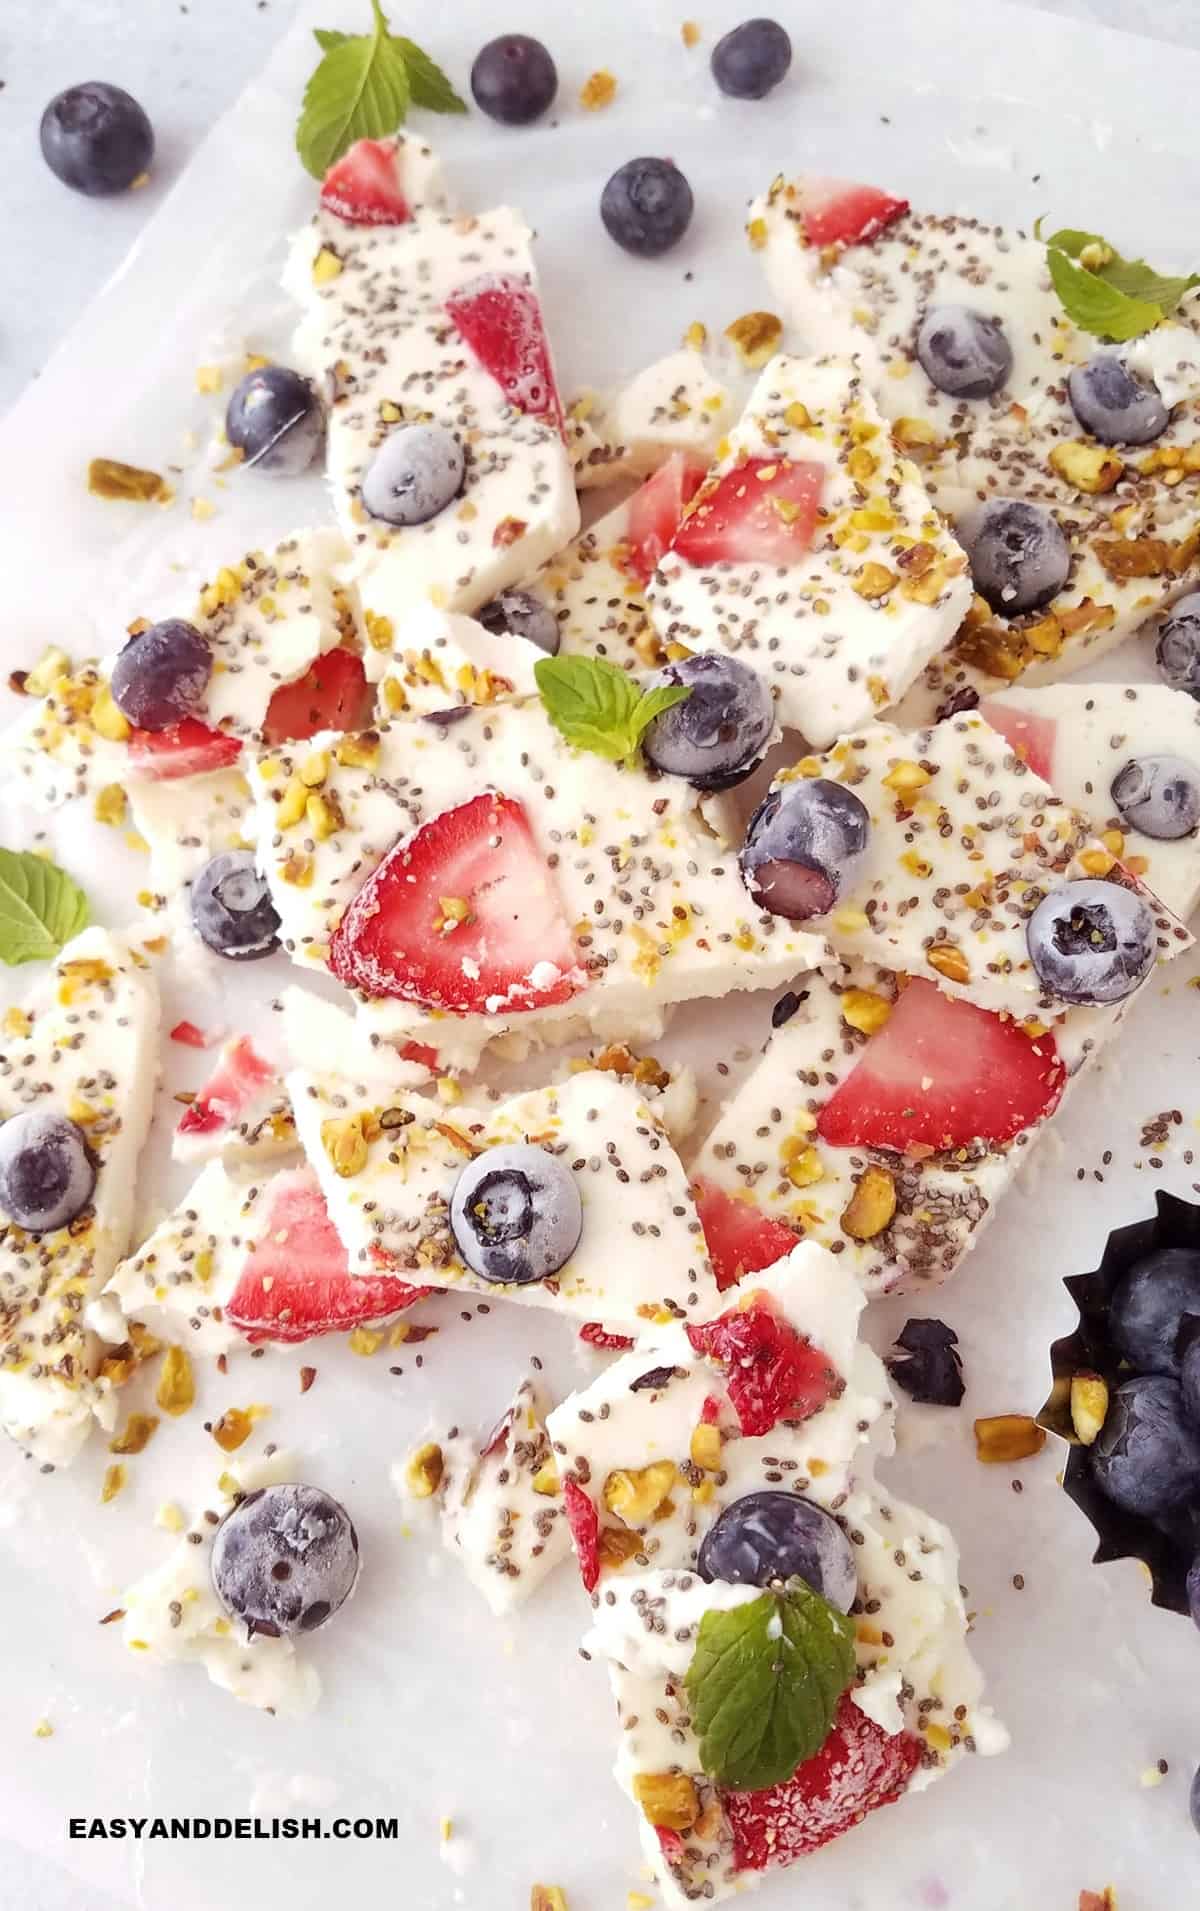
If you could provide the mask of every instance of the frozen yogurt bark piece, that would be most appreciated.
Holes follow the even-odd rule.
[[[799,359],[780,354],[766,365],[741,420],[687,510],[646,589],[650,615],[662,644],[733,652],[758,669],[777,692],[780,720],[820,747],[894,703],[955,633],[972,601],[966,556],[932,506],[915,465],[897,453],[864,376],[850,358]]]
[[[396,1093],[389,1102],[355,1092],[343,1078],[294,1072],[287,1077],[297,1127],[355,1274],[392,1273],[426,1286],[477,1293],[638,1331],[656,1318],[703,1318],[716,1306],[718,1293],[685,1172],[649,1099],[633,1084],[601,1071],[580,1072],[555,1085],[474,1107],[465,1101],[451,1107],[414,1093]]]
[[[149,851],[148,887],[163,904],[182,899],[189,883],[215,855],[249,846],[252,808],[249,788],[240,770],[233,768],[179,778],[129,777],[125,786],[131,820]]]
[[[700,349],[687,345],[649,365],[616,391],[605,396],[588,391],[577,395],[567,409],[567,434],[578,490],[631,478],[646,479],[676,452],[707,467],[714,457],[721,437],[733,421],[736,409],[733,393],[710,369]]]
[[[228,1164],[262,1161],[297,1150],[298,1145],[283,1080],[274,1063],[258,1051],[250,1037],[240,1033],[223,1043],[210,1074],[182,1112],[172,1138],[173,1159],[192,1163],[221,1158]]]
[[[0,1048],[0,1135],[13,1119],[36,1115],[71,1125],[68,1131],[95,1171],[89,1195],[86,1176],[74,1193],[82,1196],[67,1221],[38,1232],[27,1231],[0,1198],[0,1284],[3,1290],[3,1331],[0,1335],[0,1422],[5,1432],[40,1462],[61,1465],[75,1458],[96,1414],[106,1418],[112,1395],[102,1374],[100,1345],[84,1324],[84,1309],[105,1284],[130,1243],[137,1163],[151,1120],[158,1069],[159,1005],[150,959],[137,932],[121,935],[95,927],[84,930],[56,958],[49,980],[27,1006],[6,1011]],[[75,1198],[64,1188],[66,1206]]]
[[[399,715],[439,715],[474,705],[489,706],[498,702],[538,694],[533,666],[546,652],[525,637],[508,630],[492,631],[473,618],[427,606],[412,612],[401,627],[378,687],[378,720],[384,723]]]
[[[594,1618],[584,1651],[607,1664],[621,1725],[616,1777],[638,1809],[643,1850],[668,1905],[729,1897],[766,1869],[790,1864],[858,1823],[867,1813],[937,1779],[969,1752],[999,1752],[1008,1739],[982,1700],[982,1677],[968,1651],[956,1545],[942,1523],[891,1496],[874,1478],[875,1457],[892,1451],[892,1398],[881,1363],[856,1337],[861,1295],[848,1268],[807,1242],[743,1290],[736,1307],[704,1327],[673,1326],[613,1363],[593,1384],[552,1411],[548,1424],[584,1583],[593,1596]],[[700,1639],[712,1647],[712,1624],[764,1597],[753,1577],[797,1570],[779,1551],[793,1526],[792,1497],[803,1499],[807,1588],[852,1620],[852,1667],[822,1743],[789,1775],[756,1790],[725,1782],[722,1756],[711,1735],[701,1740],[688,1684]],[[762,1493],[751,1522],[738,1505]],[[720,1568],[748,1573],[742,1584],[720,1578]],[[744,1541],[732,1548],[730,1529],[741,1522]]]

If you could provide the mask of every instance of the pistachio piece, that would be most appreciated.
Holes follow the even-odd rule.
[[[1102,1428],[1108,1409],[1109,1391],[1106,1382],[1101,1376],[1090,1372],[1081,1372],[1072,1376],[1070,1384],[1070,1407],[1071,1423],[1078,1438],[1083,1445],[1092,1445]]]
[[[689,1775],[665,1773],[658,1774],[640,1773],[633,1777],[633,1788],[636,1799],[648,1821],[656,1827],[682,1832],[690,1829],[700,1816],[700,1805],[694,1782]]]
[[[1031,1416],[1019,1414],[1003,1414],[974,1420],[977,1459],[986,1464],[1010,1464],[1038,1453],[1045,1444],[1046,1433]]]
[[[665,1460],[652,1463],[642,1469],[619,1469],[609,1474],[604,1484],[602,1497],[606,1508],[630,1527],[643,1526],[653,1518],[676,1484],[677,1474],[674,1462]]]
[[[852,1196],[841,1216],[841,1229],[853,1239],[864,1241],[871,1240],[886,1229],[895,1214],[897,1198],[894,1178],[887,1169],[870,1165],[859,1178]]]

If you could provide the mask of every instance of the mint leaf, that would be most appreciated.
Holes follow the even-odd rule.
[[[0,961],[10,966],[51,958],[87,924],[91,913],[86,895],[63,870],[40,856],[0,848]]]
[[[467,105],[454,89],[443,70],[410,39],[398,35],[395,43],[401,49],[407,69],[413,106],[442,114],[468,112]]]
[[[727,1610],[709,1610],[702,1618],[686,1683],[703,1769],[718,1784],[744,1790],[758,1790],[784,1781],[825,1742],[840,1698],[855,1676],[854,1623],[801,1580],[793,1580],[782,1593],[768,1591],[758,1600]]]
[[[322,50],[329,51],[347,41],[351,36],[341,31],[320,29],[313,29],[315,39]]]
[[[1125,260],[1101,235],[1066,227],[1044,238],[1052,283],[1069,318],[1084,331],[1119,342],[1142,335],[1175,311],[1187,293],[1200,283],[1200,275],[1160,275],[1143,260]],[[1089,247],[1102,256],[1089,267],[1080,262]],[[1034,225],[1035,237],[1043,239],[1041,218]]]
[[[659,686],[644,693],[635,679],[625,671],[603,659],[580,656],[541,658],[535,665],[535,678],[549,719],[570,744],[611,761],[629,761],[637,754],[642,734],[655,717],[691,695],[687,686]]]
[[[1173,312],[1186,294],[1200,283],[1200,275],[1175,276],[1158,274],[1143,260],[1126,261],[1118,257],[1103,269],[1101,277],[1131,298],[1154,302],[1160,306],[1165,314]]]
[[[324,56],[307,83],[295,140],[302,163],[310,173],[319,178],[360,138],[383,138],[396,132],[406,118],[410,104],[441,113],[466,112],[467,108],[437,64],[409,38],[392,34],[379,0],[372,0],[373,26],[368,34],[352,36],[337,30],[313,29]]]

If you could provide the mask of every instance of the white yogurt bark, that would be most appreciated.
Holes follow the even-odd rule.
[[[537,695],[534,667],[544,652],[527,639],[509,632],[494,633],[472,618],[426,606],[411,613],[400,628],[384,674],[378,685],[378,720],[385,723],[398,715],[428,715],[473,705],[486,706],[509,699]]]
[[[695,1350],[684,1327],[674,1326],[613,1363],[597,1381],[550,1413],[548,1426],[578,1532],[595,1522],[598,1569],[586,1654],[607,1662],[621,1725],[616,1778],[638,1806],[644,1853],[668,1905],[732,1896],[766,1866],[790,1863],[890,1798],[932,1782],[969,1751],[999,1752],[1008,1739],[982,1700],[982,1678],[969,1652],[955,1541],[941,1523],[888,1495],[874,1480],[875,1457],[892,1451],[892,1396],[879,1358],[856,1340],[862,1296],[849,1271],[818,1246],[808,1243],[745,1287],[751,1320],[760,1312],[827,1359],[826,1400],[805,1418],[777,1421],[764,1432],[743,1433],[734,1367]],[[807,1770],[763,1793],[729,1793],[705,1775],[683,1685],[701,1615],[743,1603],[757,1589],[702,1583],[694,1572],[701,1542],[721,1512],[748,1493],[769,1489],[798,1491],[837,1519],[854,1548],[857,1679],[841,1702],[834,1729],[853,1733],[860,1763],[891,1772],[890,1783],[856,1769],[846,1796],[810,1812]],[[657,1829],[654,1779],[689,1778],[670,1794],[692,1823]]]
[[[820,747],[897,701],[925,664],[952,638],[972,600],[966,557],[932,506],[914,464],[897,454],[864,377],[848,358],[800,359],[781,355],[770,361],[647,589],[649,612],[663,644],[733,652],[756,667],[777,692],[780,720]],[[811,530],[788,552],[786,532],[802,509],[793,495],[772,498],[786,531],[773,559],[742,555],[740,535],[709,537],[698,554],[688,544],[708,514],[729,514],[728,489],[745,470],[743,493],[751,507],[760,488],[772,493],[782,467],[801,466],[811,471],[816,508]]]
[[[258,1163],[296,1151],[298,1145],[283,1080],[271,1060],[261,1054],[248,1036],[238,1034],[223,1043],[208,1077],[180,1116],[172,1140],[172,1158],[192,1164],[221,1159],[227,1164]]]
[[[642,480],[678,451],[706,465],[716,456],[720,439],[735,417],[734,395],[707,365],[701,350],[686,345],[647,366],[616,392],[602,396],[589,391],[577,395],[567,407],[567,432],[577,488],[583,489],[631,478]]]
[[[148,886],[163,903],[177,901],[200,870],[217,854],[251,846],[251,795],[244,776],[235,768],[182,778],[153,779],[131,775],[125,784],[131,820],[149,851]]]
[[[517,1386],[512,1401],[490,1434],[480,1442],[456,1429],[409,1461],[393,1466],[392,1479],[398,1493],[413,1510],[436,1507],[443,1543],[498,1618],[508,1616],[538,1591],[548,1575],[570,1556],[571,1548],[546,1426],[547,1400],[539,1381],[528,1375]],[[433,1497],[422,1482],[419,1495],[413,1486],[421,1481],[420,1460],[426,1455],[441,1468]]]
[[[651,1103],[634,1085],[600,1070],[577,1073],[558,1084],[475,1107],[464,1102],[450,1107],[413,1093],[397,1093],[389,1102],[357,1092],[341,1077],[315,1077],[296,1070],[287,1077],[298,1131],[355,1274],[390,1272],[422,1285],[487,1295],[637,1332],[650,1320],[708,1316],[719,1297],[685,1172]],[[490,1146],[526,1143],[538,1144],[570,1167],[584,1207],[579,1246],[551,1279],[523,1284],[496,1283],[473,1272],[460,1257],[449,1220],[450,1200],[464,1167]]]
[[[84,1325],[84,1309],[109,1278],[130,1243],[137,1163],[150,1123],[158,1074],[159,1005],[156,981],[138,933],[120,935],[95,927],[83,931],[58,955],[48,980],[27,1007],[7,1010],[0,1056],[0,1120],[30,1109],[61,1113],[84,1130],[97,1164],[93,1200],[69,1226],[41,1235],[28,1235],[0,1211],[0,1284],[3,1290],[3,1334],[0,1338],[0,1426],[38,1461],[62,1466],[76,1456],[97,1413],[106,1418],[112,1397],[100,1372],[100,1345]]]

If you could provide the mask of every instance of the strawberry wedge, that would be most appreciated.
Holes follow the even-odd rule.
[[[512,274],[484,273],[455,291],[445,306],[458,332],[484,369],[497,381],[514,407],[523,413],[552,421],[561,431],[564,421],[539,300],[531,284]]]
[[[395,225],[405,223],[413,216],[402,186],[401,150],[395,140],[377,140],[359,139],[325,174],[320,193],[320,205],[326,210],[351,225]]]
[[[728,1193],[713,1182],[700,1178],[693,1183],[693,1193],[719,1289],[723,1291],[737,1284],[745,1274],[762,1271],[790,1253],[800,1238],[790,1225],[765,1214],[750,1200]]]
[[[671,552],[693,568],[723,563],[762,563],[781,566],[795,564],[811,547],[818,520],[826,469],[816,462],[752,456],[697,492],[671,544]]]
[[[258,1054],[248,1036],[238,1036],[225,1045],[210,1076],[180,1119],[175,1133],[183,1137],[211,1137],[235,1125],[276,1076],[274,1068]]]
[[[624,540],[628,567],[642,584],[646,584],[675,537],[686,509],[704,480],[705,469],[680,451],[671,456],[653,476],[645,482],[627,503],[627,528]]]
[[[804,176],[795,181],[794,208],[798,213],[805,244],[819,248],[834,246],[841,248],[870,242],[909,210],[909,202],[870,185],[840,179]]]
[[[765,1435],[781,1420],[801,1421],[810,1417],[843,1391],[845,1383],[826,1354],[794,1329],[763,1294],[756,1294],[748,1305],[735,1309],[704,1325],[686,1328],[693,1349],[719,1364],[724,1372],[727,1391],[745,1437]]]
[[[1054,748],[1057,729],[1056,721],[1037,712],[986,698],[977,707],[977,713],[994,730],[1005,737],[1017,754],[1034,773],[1053,785]]]
[[[168,781],[231,767],[242,753],[239,739],[214,730],[194,718],[188,718],[162,731],[132,730],[127,748],[139,774]]]
[[[270,745],[310,738],[322,731],[354,732],[366,728],[372,716],[374,695],[366,680],[362,659],[344,647],[335,647],[318,657],[303,677],[274,691],[263,724],[264,741]]]

